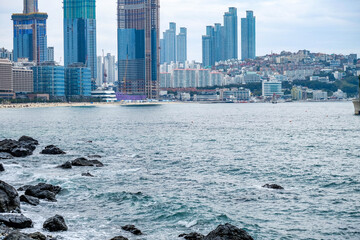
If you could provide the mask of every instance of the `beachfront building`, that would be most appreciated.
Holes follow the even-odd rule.
[[[13,55],[14,61],[18,61],[19,58],[26,58],[30,61],[33,61],[37,63],[47,61],[47,38],[46,23],[48,16],[46,13],[42,13],[38,11],[38,0],[24,0],[24,8],[23,13],[19,14],[13,14],[12,19],[14,27],[13,46],[14,44]]]
[[[0,59],[0,99],[2,98],[11,99],[9,98],[14,98],[13,85],[12,65],[12,63],[7,59]]]
[[[46,62],[38,64],[37,66],[32,67],[33,72],[34,86],[34,92],[41,94],[49,94],[51,98],[55,98],[64,99],[65,97],[65,70],[63,66],[56,65],[54,62]]]
[[[97,72],[96,35],[96,13],[95,0],[63,0],[64,18],[64,61],[65,67],[75,63],[82,63],[91,69],[91,75],[92,81],[96,82]]]
[[[255,59],[256,55],[256,19],[253,14],[253,11],[247,11],[246,14],[246,18],[242,18],[241,21],[241,46],[242,60],[253,59]]]
[[[70,64],[66,69],[65,67],[65,93],[67,98],[69,99],[73,98],[90,97],[91,95],[91,69],[85,66],[84,64],[80,63]]]
[[[13,77],[13,89],[15,93],[32,93],[34,90],[33,83],[33,70],[30,69],[26,67],[13,67],[12,71]]]
[[[282,88],[282,83],[278,81],[268,81],[266,80],[262,82],[262,96],[267,97],[271,97],[275,94],[277,96],[281,96],[283,95]]]
[[[130,95],[138,96],[139,99],[146,98],[158,98],[159,80],[159,52],[160,47],[159,42],[159,0],[140,0],[134,1],[118,0],[118,77],[120,83],[119,88],[122,94],[119,94],[119,100],[123,98],[121,96],[132,98]]]

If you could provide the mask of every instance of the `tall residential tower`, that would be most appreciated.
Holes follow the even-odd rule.
[[[47,61],[47,36],[46,21],[49,16],[45,13],[40,13],[38,10],[38,0],[24,0],[24,9],[22,14],[13,14],[12,18],[14,25],[14,34],[13,43],[14,47],[13,54],[14,61],[18,61],[19,58],[26,58],[30,61],[33,61],[37,63]]]
[[[159,51],[160,47],[159,38],[159,0],[118,0],[118,73],[120,85],[119,90],[124,95],[130,95],[145,96],[150,99],[154,98],[158,98],[159,80]]]
[[[242,18],[241,21],[241,36],[242,60],[251,59],[255,59],[256,57],[256,19],[253,14],[253,11],[247,11],[247,15],[246,18]]]
[[[95,0],[63,0],[64,8],[64,61],[65,67],[75,63],[82,63],[91,69],[91,75],[92,81],[95,81],[97,76],[96,28],[96,17]]]

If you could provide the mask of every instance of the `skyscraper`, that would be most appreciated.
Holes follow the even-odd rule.
[[[225,59],[223,60],[233,59],[237,59],[238,57],[238,24],[237,9],[233,7],[229,8],[229,12],[224,13],[224,21],[225,41],[224,49],[225,51]]]
[[[169,63],[172,62],[176,62],[176,49],[177,51],[176,44],[176,23],[172,22],[170,22],[169,27],[169,29],[164,32],[165,50],[165,62]]]
[[[142,95],[148,98],[158,98],[159,78],[159,48],[159,0],[118,0],[118,70],[120,86],[119,87],[121,92],[127,95]]]
[[[187,60],[187,28],[183,27],[181,27],[180,30],[180,32],[177,36],[177,42],[176,46],[177,50],[176,51],[177,57],[177,61],[183,63]]]
[[[91,69],[91,75],[92,81],[95,81],[97,76],[96,34],[96,21],[95,0],[64,0],[64,61],[65,67],[75,63],[82,63]]]
[[[24,0],[24,8],[22,14],[13,14],[12,18],[14,25],[14,37],[13,41],[14,49],[14,61],[18,61],[19,58],[26,58],[30,61],[33,61],[37,63],[47,61],[47,40],[46,21],[49,16],[45,13],[40,13],[38,10],[38,0]]]
[[[50,61],[54,61],[55,60],[54,57],[54,47],[48,47],[47,51],[48,57],[48,59],[46,60]]]
[[[255,59],[256,55],[256,19],[253,14],[253,11],[247,11],[247,17],[241,19],[241,40],[242,56],[242,60],[251,59]]]

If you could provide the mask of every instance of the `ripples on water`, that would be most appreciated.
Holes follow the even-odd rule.
[[[41,145],[32,157],[2,161],[7,171],[0,175],[1,179],[15,186],[45,182],[59,185],[65,189],[58,197],[58,203],[42,202],[40,206],[34,207],[22,205],[23,212],[34,220],[36,228],[29,231],[41,230],[43,221],[57,213],[62,214],[68,222],[69,232],[57,234],[65,239],[109,239],[117,235],[123,235],[135,239],[160,240],[176,239],[180,233],[196,231],[206,234],[219,224],[229,222],[247,230],[256,239],[360,239],[360,162],[360,118],[353,115],[352,103],[342,103],[242,104],[222,104],[218,105],[192,104],[166,105],[159,107],[133,108],[115,107],[28,109],[0,110],[0,138],[17,138],[25,134],[40,140]],[[56,166],[66,161],[92,154],[100,154],[106,166],[102,168],[74,168],[70,170],[57,169]],[[39,154],[40,149],[49,144],[55,144],[69,153],[64,156],[43,156]],[[121,231],[120,226],[134,223],[147,235],[135,238]],[[264,183],[277,183],[286,188],[283,192],[261,188]],[[81,172],[90,171],[96,178],[81,177]]]

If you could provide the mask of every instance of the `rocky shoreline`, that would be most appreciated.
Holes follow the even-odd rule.
[[[27,234],[19,232],[21,229],[32,228],[34,224],[31,219],[21,213],[21,204],[28,204],[33,207],[40,205],[40,201],[57,202],[56,195],[63,191],[62,187],[44,183],[39,183],[36,185],[25,185],[17,189],[0,179],[0,240],[31,240],[35,239],[42,240],[57,240],[50,235],[46,236],[45,234],[38,232]],[[253,238],[244,230],[227,223],[219,226],[214,230],[206,235],[199,233],[185,233],[178,236],[174,236],[174,238],[193,240],[253,240]],[[27,136],[23,136],[17,140],[7,139],[0,141],[0,161],[5,159],[22,158],[32,155],[34,151],[39,144],[37,140]],[[92,155],[87,158],[83,157],[61,164],[56,168],[69,169],[73,167],[106,167],[103,163],[98,160],[102,156],[96,155]],[[43,229],[46,234],[54,232],[68,231],[65,218],[57,214],[49,218],[43,223]],[[52,155],[63,155],[67,153],[52,144],[42,149],[41,154]],[[122,230],[130,233],[135,236],[147,235],[133,225],[121,226]],[[262,187],[274,190],[283,190],[284,188],[275,184],[267,184]],[[122,236],[116,236],[110,240],[124,240],[129,239]],[[2,170],[6,172],[6,167],[0,162],[0,175]],[[91,173],[87,172],[81,176],[90,177],[94,177]]]

